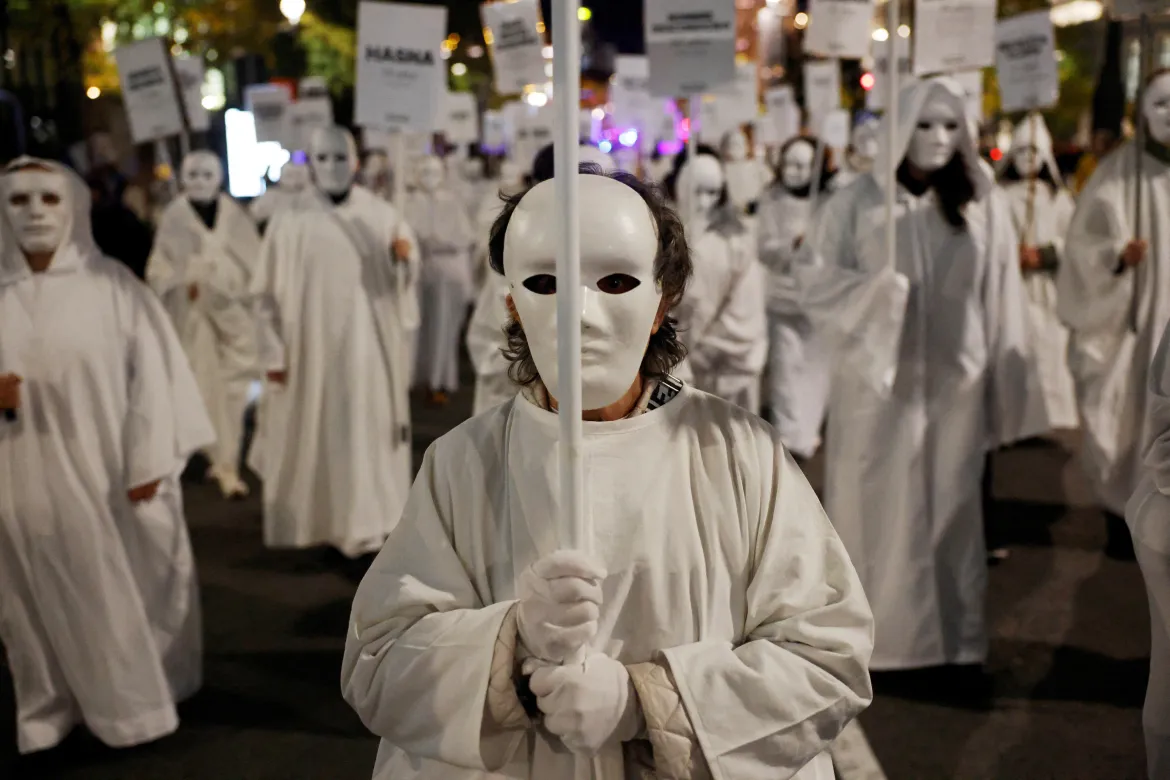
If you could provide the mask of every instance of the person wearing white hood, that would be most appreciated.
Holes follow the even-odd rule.
[[[722,165],[717,157],[700,153],[680,169],[678,189],[681,215],[691,215],[687,226],[688,238],[694,260],[694,276],[680,304],[678,318],[682,340],[686,343],[688,354],[678,373],[701,390],[715,395],[758,415],[760,408],[761,382],[768,354],[768,328],[766,312],[766,275],[758,257],[755,242],[729,198]]]
[[[205,452],[210,464],[208,476],[216,481],[225,498],[245,497],[250,491],[239,475],[245,415],[251,384],[261,376],[257,366],[256,321],[247,297],[253,269],[259,255],[260,238],[252,219],[234,200],[220,190],[224,174],[219,159],[211,152],[195,151],[183,160],[180,178],[184,193],[163,209],[145,279],[162,300],[176,327],[216,429],[216,444]]]
[[[1058,313],[1071,332],[1070,364],[1077,390],[1083,433],[1083,461],[1107,513],[1109,538],[1105,552],[1115,558],[1133,558],[1121,513],[1136,484],[1140,469],[1140,437],[1149,424],[1150,409],[1142,389],[1146,386],[1158,336],[1170,318],[1170,205],[1170,70],[1154,74],[1143,93],[1142,118],[1148,130],[1146,148],[1139,150],[1132,141],[1119,147],[1101,161],[1081,193],[1065,242],[1065,257],[1057,273]],[[1134,234],[1139,153],[1142,157],[1141,186],[1142,221],[1140,235]]]
[[[832,182],[833,189],[838,190],[843,189],[862,177],[871,173],[880,148],[880,122],[875,116],[866,116],[858,121],[852,128],[850,143],[845,154],[845,165],[841,167],[833,177]]]
[[[725,134],[722,140],[720,149],[727,186],[729,200],[741,214],[754,213],[760,197],[772,179],[771,173],[765,163],[749,156],[750,148],[745,133],[737,127]]]
[[[179,476],[189,456],[215,438],[178,338],[158,299],[120,263],[101,254],[91,236],[89,191],[77,175],[56,163],[25,157],[9,163],[0,181],[0,364],[0,637],[15,684],[17,741],[21,754],[54,748],[81,722],[107,746],[125,747],[153,741],[177,730],[176,703],[195,693],[201,685],[201,624],[195,567],[183,512]]]
[[[277,215],[266,234],[252,287],[261,320],[260,359],[269,381],[259,409],[251,464],[264,481],[264,540],[268,546],[303,548],[327,543],[351,558],[376,551],[395,524],[405,502],[412,469],[409,397],[410,347],[418,321],[416,285],[419,265],[417,241],[394,207],[354,181],[358,161],[352,135],[340,127],[319,128],[311,138],[309,155],[315,186],[300,197],[296,208]]]
[[[311,176],[307,165],[289,160],[281,166],[279,180],[269,187],[249,205],[249,213],[257,225],[259,232],[263,235],[269,222],[276,213],[292,206],[299,194],[311,185]]]
[[[392,200],[393,192],[393,175],[387,154],[380,150],[369,151],[361,168],[359,179],[361,185],[384,200],[388,201]]]
[[[1028,313],[1033,353],[1039,365],[1041,383],[1049,421],[1054,429],[1076,429],[1079,425],[1074,385],[1068,366],[1068,333],[1057,313],[1056,275],[1064,250],[1064,242],[1075,208],[1075,202],[1065,187],[1053,154],[1052,138],[1041,115],[1031,114],[1016,127],[1010,149],[1001,168],[1001,189],[1008,201],[1014,224],[1020,239],[1019,259],[1029,300]]]
[[[442,406],[448,403],[449,395],[459,388],[459,346],[466,310],[473,297],[473,278],[472,255],[475,244],[475,233],[461,200],[445,183],[445,171],[442,159],[428,155],[420,161],[418,171],[419,188],[408,197],[405,209],[406,219],[418,240],[422,259],[421,283],[422,309],[415,378],[428,387],[430,404]]]
[[[759,207],[757,236],[761,260],[767,271],[768,354],[768,380],[765,404],[770,413],[770,419],[788,450],[801,459],[811,458],[820,446],[829,389],[829,363],[811,322],[801,309],[795,284],[794,267],[813,213],[812,186],[817,148],[816,140],[799,135],[781,148],[778,180],[763,196]],[[822,181],[828,178],[822,165]]]
[[[604,779],[646,777],[831,780],[834,772],[826,748],[872,697],[866,667],[872,636],[872,622],[857,576],[805,477],[760,418],[669,376],[684,351],[668,321],[690,275],[684,228],[655,190],[621,173],[581,175],[582,387],[587,514],[593,518],[594,556],[559,549],[558,496],[556,197],[551,179],[510,200],[492,232],[492,264],[510,283],[510,354],[523,394],[453,430],[429,447],[405,514],[359,587],[352,610],[342,669],[342,693],[372,732],[382,738],[374,773],[376,780],[528,778],[572,780],[578,755],[595,757]]]
[[[980,697],[986,693],[986,681],[977,665],[986,659],[988,637],[984,614],[987,562],[982,534],[981,483],[985,453],[1000,445],[1034,436],[1048,429],[1029,352],[1024,291],[1018,263],[1018,242],[1002,200],[987,197],[991,186],[968,135],[962,88],[950,79],[930,79],[903,88],[895,129],[897,180],[888,182],[884,158],[876,171],[831,198],[816,214],[806,240],[811,254],[796,269],[801,302],[829,349],[832,371],[828,417],[825,506],[860,573],[876,617],[874,670],[903,670],[954,665],[956,692]],[[897,187],[895,267],[887,265],[885,188]]]

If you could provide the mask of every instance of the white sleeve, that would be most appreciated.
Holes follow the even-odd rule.
[[[733,242],[731,251],[738,255],[737,265],[743,268],[716,316],[688,354],[688,361],[694,370],[702,372],[719,371],[737,375],[748,375],[762,372],[767,359],[766,272],[753,253],[745,257],[746,249],[737,242]]]
[[[873,617],[857,575],[842,544],[805,477],[778,442],[756,440],[764,480],[746,603],[745,639],[738,647],[724,641],[703,641],[663,651],[710,771],[715,780],[783,780],[791,777],[828,746],[873,697],[867,668],[873,645]]]
[[[295,225],[289,225],[285,214],[276,214],[260,243],[259,254],[249,288],[257,329],[257,355],[259,368],[264,371],[285,370],[289,367],[282,333],[279,305],[274,292],[281,252],[288,252],[286,230],[295,229]]]

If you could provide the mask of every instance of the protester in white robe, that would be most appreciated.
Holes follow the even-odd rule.
[[[353,182],[358,160],[351,135],[338,127],[316,130],[309,146],[315,185],[292,210],[277,215],[266,236],[252,286],[261,319],[261,364],[268,374],[267,388],[258,411],[257,434],[251,464],[264,481],[264,540],[268,546],[301,548],[329,544],[351,558],[377,550],[396,522],[405,501],[412,471],[409,398],[409,347],[417,321],[418,248],[410,230],[391,205]]]
[[[459,363],[462,326],[474,294],[472,258],[475,245],[475,234],[463,202],[445,182],[446,176],[442,160],[433,155],[420,160],[418,173],[419,187],[409,196],[405,205],[405,217],[418,241],[422,259],[421,282],[421,317],[415,374],[416,381],[427,388],[429,401],[436,405],[446,405],[450,395],[459,389]]]
[[[687,345],[688,354],[678,373],[697,387],[754,413],[759,413],[762,378],[768,354],[768,327],[766,313],[766,276],[757,254],[755,241],[729,199],[721,163],[712,155],[699,154],[680,171],[681,193],[694,193],[683,199],[685,212],[695,215],[688,226],[688,239],[694,258],[694,276],[679,307],[678,318],[682,341]]]
[[[1170,315],[1170,209],[1170,73],[1157,74],[1144,92],[1143,116],[1149,130],[1141,168],[1142,215],[1140,236],[1135,234],[1135,220],[1138,148],[1131,142],[1120,146],[1101,161],[1081,193],[1065,244],[1065,257],[1057,276],[1059,315],[1072,332],[1069,363],[1077,389],[1083,433],[1082,454],[1086,471],[1110,517],[1108,553],[1117,557],[1131,558],[1120,515],[1138,480],[1140,435],[1148,427],[1150,411],[1142,389],[1146,386],[1156,342]]]
[[[1015,129],[1012,145],[1002,167],[1001,189],[1007,199],[1017,233],[1020,238],[1020,263],[1029,300],[1028,313],[1032,352],[1039,366],[1041,384],[1050,424],[1056,429],[1076,429],[1079,424],[1074,385],[1068,366],[1068,333],[1057,313],[1056,274],[1064,252],[1064,242],[1075,208],[1075,202],[1065,187],[1053,153],[1052,139],[1041,115],[1032,113]]]
[[[189,456],[215,438],[177,336],[156,297],[118,261],[102,256],[91,237],[89,192],[79,177],[55,163],[21,157],[10,164],[0,183],[2,202],[0,265],[0,634],[15,687],[17,743],[21,754],[54,748],[80,723],[109,746],[124,747],[153,741],[177,730],[176,704],[201,686],[201,624],[195,568],[183,513],[179,476]]]
[[[384,200],[389,201],[393,200],[393,190],[394,186],[393,175],[387,154],[380,150],[370,151],[362,165],[358,180],[365,188]]]
[[[983,663],[988,648],[983,601],[987,576],[983,536],[980,482],[987,450],[1048,430],[1028,349],[1024,291],[1017,259],[1017,241],[1003,201],[987,197],[990,187],[968,135],[961,87],[947,78],[909,84],[902,92],[895,132],[898,182],[886,181],[884,161],[873,173],[832,197],[816,214],[807,241],[812,254],[798,269],[802,305],[820,331],[832,362],[825,487],[826,508],[858,569],[875,613],[877,630],[873,669],[888,670]],[[884,188],[897,186],[895,267],[887,265]],[[961,679],[982,688],[982,676],[963,672]]]
[[[741,214],[753,213],[764,190],[772,179],[772,173],[763,161],[749,156],[750,147],[743,131],[737,128],[729,132],[723,137],[720,150],[724,168],[729,200]]]
[[[262,235],[265,231],[268,223],[276,213],[292,206],[299,194],[312,184],[308,166],[288,160],[281,168],[279,180],[271,185],[249,205],[249,212]]]
[[[162,213],[147,270],[147,281],[164,303],[182,342],[216,430],[216,444],[204,452],[211,464],[207,475],[216,481],[224,497],[243,497],[250,491],[239,475],[245,413],[252,383],[261,377],[257,367],[256,322],[248,296],[253,268],[260,252],[260,238],[252,219],[234,200],[220,190],[224,176],[220,160],[211,152],[197,151],[186,156],[181,167],[182,195],[170,203]]]
[[[476,252],[475,275],[477,289],[483,285],[488,278],[488,239],[491,226],[503,208],[503,202],[500,196],[514,194],[523,189],[528,169],[509,159],[504,159],[499,164],[498,177],[492,182],[492,186],[486,188],[484,196],[478,207],[473,212],[477,245]]]
[[[833,188],[837,190],[845,188],[862,177],[871,173],[880,148],[880,123],[875,116],[866,116],[858,121],[852,129],[850,143],[844,156],[845,163],[836,173],[832,180]]]
[[[765,404],[769,411],[769,421],[774,425],[787,449],[799,458],[806,459],[815,454],[821,443],[821,430],[828,402],[829,384],[829,364],[825,351],[807,315],[801,309],[794,273],[794,266],[814,211],[812,185],[817,144],[813,138],[802,136],[792,139],[783,146],[780,156],[779,179],[762,197],[758,215],[758,240],[760,257],[767,272],[768,352],[768,374]],[[828,178],[822,165],[822,182]]]
[[[584,468],[592,487],[585,495],[595,558],[559,547],[557,393],[555,183],[544,181],[512,206],[493,237],[493,266],[509,280],[510,333],[525,394],[457,427],[429,449],[402,520],[364,579],[355,598],[343,664],[342,693],[382,743],[373,775],[378,780],[528,778],[571,780],[577,756],[595,756],[606,778],[650,777],[831,780],[834,772],[825,749],[871,697],[866,667],[873,629],[864,595],[847,556],[803,475],[760,418],[683,384],[667,374],[682,352],[667,318],[685,288],[690,265],[682,226],[652,191],[630,178],[583,175],[580,182],[583,345]]]

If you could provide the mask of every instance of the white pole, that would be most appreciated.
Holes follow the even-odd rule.
[[[392,204],[399,214],[400,218],[404,215],[407,168],[404,131],[399,130],[391,135],[391,154],[393,161],[393,181]]]
[[[694,172],[694,163],[697,157],[697,148],[702,98],[701,94],[693,94],[688,100],[689,128],[687,147],[686,167],[689,167],[687,185],[690,190],[688,194],[688,213],[684,215],[685,225],[688,230],[692,230],[698,216],[697,197],[697,182]],[[683,182],[676,182],[677,187]]]
[[[897,237],[895,219],[895,210],[897,186],[897,170],[900,162],[897,158],[896,139],[899,105],[899,66],[900,54],[898,50],[899,4],[900,0],[887,0],[887,26],[889,46],[887,55],[886,96],[886,177],[885,204],[887,266],[892,269],[896,267],[897,247]]]

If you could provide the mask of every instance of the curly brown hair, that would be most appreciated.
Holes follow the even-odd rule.
[[[649,210],[657,231],[658,247],[654,269],[655,278],[666,304],[666,314],[657,332],[651,335],[640,369],[641,376],[650,379],[663,379],[686,357],[686,349],[679,337],[676,319],[671,314],[681,301],[693,269],[682,221],[669,206],[658,188],[624,172],[604,173],[597,165],[585,163],[580,165],[580,173],[606,176],[627,186],[639,195]],[[523,329],[516,319],[510,319],[504,329],[508,346],[501,351],[510,363],[509,378],[518,385],[527,387],[540,378]],[[532,186],[514,195],[499,194],[505,206],[491,228],[489,244],[490,267],[503,276],[505,265],[505,237],[513,214]]]

